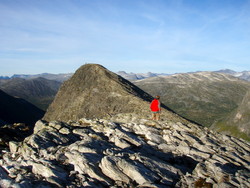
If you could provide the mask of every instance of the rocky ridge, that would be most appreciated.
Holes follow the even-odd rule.
[[[150,113],[149,105],[153,98],[153,97],[127,80],[103,67],[103,66],[96,64],[86,64],[81,66],[70,79],[63,83],[54,100],[47,110],[46,114],[44,115],[43,119],[47,121],[51,121],[55,120],[62,121],[77,120],[83,117],[88,118],[102,118],[111,117],[117,114],[124,113],[133,113],[140,114],[141,117],[147,117]],[[166,106],[162,104],[162,116],[174,119],[181,121],[179,116],[169,110]]]
[[[211,131],[191,123],[184,123],[167,120],[157,122],[145,119],[141,119],[131,114],[120,114],[110,119],[87,119],[83,118],[77,121],[70,121],[66,122],[52,121],[48,122],[40,120],[36,123],[33,134],[21,142],[9,142],[10,152],[5,152],[0,161],[0,187],[28,188],[33,187],[65,187],[69,188],[78,187],[146,187],[150,188],[177,187],[212,187],[216,188],[229,187],[250,187],[250,144],[245,141]]]

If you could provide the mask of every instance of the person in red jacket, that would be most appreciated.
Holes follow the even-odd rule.
[[[160,120],[160,114],[161,110],[160,103],[160,96],[156,96],[152,102],[151,101],[150,108],[152,112],[152,120]]]

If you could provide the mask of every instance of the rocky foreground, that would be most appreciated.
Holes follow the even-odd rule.
[[[9,142],[10,151],[6,151],[0,160],[0,187],[30,188],[31,187],[66,187],[70,188],[79,187],[144,187],[152,188],[169,187],[212,187],[217,188],[240,187],[245,188],[250,186],[250,144],[245,141],[217,133],[211,131],[190,123],[185,124],[168,121],[164,121],[156,122],[144,119],[133,119],[129,118],[126,120],[125,116],[120,116],[120,120],[116,119],[94,119],[90,120],[86,119],[81,119],[76,122],[71,121],[67,123],[53,121],[47,122],[41,120],[36,123],[33,134],[25,139],[23,142]]]

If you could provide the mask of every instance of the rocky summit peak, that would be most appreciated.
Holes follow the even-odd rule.
[[[135,113],[143,115],[141,116],[149,115],[149,104],[152,99],[152,97],[148,94],[127,80],[103,67],[103,66],[96,64],[85,64],[79,68],[71,78],[62,85],[53,102],[48,109],[44,117],[44,119],[49,121],[54,120],[66,121],[71,120],[77,120],[83,117],[88,118],[100,118],[113,116],[120,113]]]

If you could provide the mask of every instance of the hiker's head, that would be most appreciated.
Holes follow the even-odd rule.
[[[154,98],[159,100],[160,98],[160,96],[156,95],[158,96],[154,96],[156,97]]]

